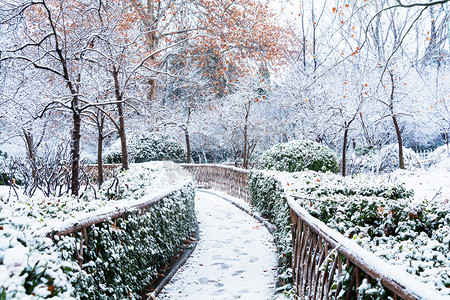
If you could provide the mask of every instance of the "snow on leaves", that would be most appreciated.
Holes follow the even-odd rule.
[[[95,193],[91,191],[80,199],[68,198],[32,198],[22,197],[18,200],[0,204],[0,299],[18,298],[23,299],[55,297],[62,299],[112,297],[125,297],[132,294],[137,296],[149,281],[157,275],[156,269],[166,263],[178,250],[183,240],[189,236],[194,229],[196,223],[194,207],[194,192],[189,176],[178,167],[168,162],[155,162],[146,164],[132,165],[131,171],[119,173],[120,182],[117,196],[111,198],[107,191],[113,180],[105,182],[105,188]],[[88,244],[82,245],[71,236],[54,236],[54,241],[39,234],[53,228],[57,228],[67,220],[81,220],[84,216],[116,207],[128,208],[147,199],[152,199],[160,191],[179,184],[183,186],[178,190],[174,190],[157,203],[153,204],[147,213],[129,209],[124,217],[114,221],[110,220],[87,228]],[[83,247],[83,269],[80,268],[74,256],[75,248]],[[82,234],[76,231],[75,236],[79,242]]]

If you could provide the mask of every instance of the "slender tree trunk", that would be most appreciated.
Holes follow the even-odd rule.
[[[303,10],[304,4],[302,0],[302,6],[301,15],[301,19],[302,37],[302,52],[303,70],[306,71],[306,34],[304,24],[304,8]]]
[[[23,130],[26,145],[27,155],[31,169],[32,174],[32,183],[30,187],[28,184],[25,187],[25,194],[30,196],[33,194],[33,190],[37,188],[38,184],[38,176],[37,171],[36,156],[35,149],[37,148],[35,144],[34,146],[34,141],[33,137],[31,133],[24,129]]]
[[[122,99],[122,95],[120,91],[120,89],[118,77],[118,69],[117,71],[115,67],[113,67],[113,73],[115,88],[115,92],[117,104],[118,113],[119,117],[119,133],[121,142],[122,162],[122,169],[126,171],[129,167],[128,166],[128,157],[126,139],[125,127],[124,118],[124,113]]]
[[[188,114],[186,122],[186,126],[184,126],[185,136],[186,147],[186,151],[187,159],[186,158],[187,163],[191,163],[192,158],[191,157],[191,147],[190,142],[189,129],[188,129],[190,121],[191,113],[192,113],[191,106],[188,106],[187,113],[188,111]],[[192,100],[193,99],[195,92],[194,93],[192,96]]]
[[[121,142],[122,158],[122,169],[124,170],[128,170],[129,166],[128,165],[128,157],[126,139],[125,126],[124,122],[123,109],[123,104],[118,102],[117,106],[119,114],[119,133]]]
[[[187,128],[185,128],[185,135],[186,149],[187,163],[191,163],[191,150],[190,141],[189,132]]]
[[[75,96],[73,102],[73,106],[75,109],[73,112],[73,129],[72,136],[73,146],[71,150],[72,152],[72,170],[71,187],[71,191],[73,196],[78,196],[79,192],[79,167],[80,153],[81,121],[81,117],[80,113],[76,109],[78,105],[78,98],[79,97]]]
[[[404,159],[403,152],[403,147],[401,134],[399,126],[397,120],[396,115],[392,115],[392,117],[396,133],[398,141],[399,153],[399,165],[400,169],[405,169]]]
[[[346,175],[346,152],[348,140],[348,134],[349,128],[350,127],[346,126],[344,131],[344,135],[342,153],[342,167],[341,174],[344,178]]]
[[[104,117],[100,111],[98,113],[99,118],[98,123],[98,142],[97,163],[97,177],[98,185],[99,189],[100,187],[104,181],[103,170],[102,152],[103,148],[103,143],[104,137],[103,133],[104,121]]]
[[[104,181],[103,170],[102,153],[103,141],[103,137],[100,137],[99,135],[98,144],[98,154],[97,161],[98,159],[97,166],[97,175],[98,187],[100,188]]]
[[[248,148],[248,142],[247,121],[244,126],[244,140],[243,157],[243,168],[246,169],[248,168]]]
[[[391,86],[391,91],[390,104],[389,106],[396,133],[398,142],[399,152],[399,168],[401,169],[405,169],[404,159],[403,154],[403,147],[401,133],[397,120],[396,113],[395,115],[393,106],[394,100],[394,93],[395,89],[394,80],[394,75],[391,71],[390,73],[391,81],[392,88]]]
[[[24,129],[23,130],[24,136],[25,138],[27,153],[29,159],[32,166],[32,177],[34,182],[36,182],[37,178],[36,177],[36,160],[34,150],[34,146],[33,137],[30,132],[29,132]]]
[[[317,26],[315,17],[314,0],[310,2],[312,7],[311,10],[312,16],[311,14],[312,19],[313,33],[312,40],[313,46],[312,44],[313,63],[313,69],[314,79],[316,78],[317,66],[317,62],[316,43],[316,28]]]
[[[248,124],[248,120],[250,111],[251,101],[249,100],[245,108],[246,110],[246,112],[244,122],[244,126],[243,133],[244,137],[243,154],[243,168],[246,169],[248,168]]]

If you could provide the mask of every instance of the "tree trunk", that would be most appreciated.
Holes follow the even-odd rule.
[[[77,110],[78,102],[78,98],[79,97],[75,96],[73,102],[73,107],[75,108],[73,112],[73,134],[72,136],[73,146],[71,150],[72,162],[72,169],[71,188],[72,196],[78,196],[79,190],[79,166],[80,154],[81,120],[81,115]]]
[[[316,78],[317,66],[317,62],[316,43],[316,30],[317,24],[315,20],[315,16],[314,1],[311,1],[311,7],[312,5],[311,12],[313,30],[312,35],[313,33],[312,39],[312,43],[313,65],[313,73],[314,79]]]
[[[34,144],[34,140],[32,134],[26,130],[24,128],[23,131],[26,145],[27,155],[31,169],[32,177],[32,182],[31,186],[28,184],[25,185],[25,189],[24,193],[29,196],[33,196],[33,190],[37,188],[38,184],[38,178],[37,169],[38,167],[36,163],[36,145]]]
[[[245,107],[245,113],[244,125],[243,134],[244,138],[243,153],[243,163],[242,167],[247,170],[248,166],[248,121],[250,110],[251,103],[250,99]]]
[[[397,137],[399,150],[399,165],[400,169],[405,169],[403,153],[402,139],[400,129],[397,120],[395,112],[394,114],[394,109],[393,105],[394,101],[394,97],[395,85],[394,76],[393,72],[389,72],[391,79],[391,92],[390,103],[389,107],[393,121]]]
[[[346,126],[344,132],[343,146],[342,153],[342,167],[341,174],[344,178],[346,175],[346,152],[348,140],[348,134],[349,128],[350,127]]]
[[[118,69],[117,71],[115,67],[113,67],[113,73],[115,88],[115,92],[117,104],[118,113],[119,117],[119,133],[121,142],[122,162],[122,169],[124,170],[128,170],[128,157],[126,139],[124,119],[124,113],[122,99],[122,94],[120,93],[120,89],[118,77]]]
[[[402,139],[400,129],[397,120],[396,115],[392,115],[392,117],[396,133],[398,141],[399,153],[399,165],[400,169],[405,169],[405,167],[403,153]]]
[[[187,160],[186,158],[187,163],[191,163],[191,148],[190,143],[189,132],[187,128],[185,128],[185,136],[186,148],[186,152]]]
[[[191,149],[189,132],[188,128],[189,126],[191,114],[192,113],[191,106],[188,106],[187,110],[188,114],[187,117],[186,124],[183,128],[185,132],[186,151],[187,159],[187,163],[191,163],[192,158],[191,157]],[[195,92],[194,93],[191,100],[193,100],[193,99]]]
[[[102,153],[103,141],[103,137],[100,137],[99,135],[98,144],[98,152],[97,173],[97,177],[98,185],[99,189],[100,187],[104,181],[103,170]]]
[[[119,133],[121,142],[122,162],[122,169],[124,170],[128,170],[129,166],[128,165],[128,157],[126,139],[125,128],[123,112],[123,104],[118,102],[117,106],[119,114]]]
[[[24,129],[23,130],[24,136],[25,138],[27,153],[29,159],[31,164],[32,164],[32,177],[34,182],[36,182],[37,178],[35,177],[37,176],[36,171],[36,160],[34,150],[34,146],[33,137],[30,132],[29,132]]]
[[[98,112],[100,119],[99,117],[98,124],[98,143],[97,164],[97,177],[98,185],[99,189],[100,187],[104,181],[103,170],[102,154],[103,146],[103,142],[104,138],[103,133],[104,122],[104,118],[101,112],[100,111]]]
[[[243,168],[246,169],[248,168],[248,149],[248,140],[247,125],[247,121],[244,126],[244,140],[243,157]]]

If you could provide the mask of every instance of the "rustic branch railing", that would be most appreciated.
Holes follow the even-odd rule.
[[[96,165],[86,165],[86,174],[89,179],[89,182],[93,184],[97,184],[98,182],[98,166]],[[105,181],[113,177],[114,175],[115,170],[119,167],[119,165],[113,164],[103,164],[103,177]]]
[[[156,194],[150,199],[142,199],[134,201],[133,205],[125,204],[119,205],[119,204],[104,208],[101,209],[101,212],[93,211],[85,214],[83,217],[79,218],[69,219],[53,227],[45,227],[36,234],[52,238],[55,236],[72,235],[76,240],[76,251],[75,255],[81,268],[83,261],[83,248],[88,246],[88,236],[87,231],[90,226],[111,220],[116,224],[116,220],[124,217],[127,212],[134,211],[138,211],[142,215],[149,211],[149,209],[152,205],[169,196],[175,191],[180,190],[192,182],[190,179],[175,186],[172,186]]]
[[[295,289],[297,297],[301,299],[357,299],[363,279],[376,284],[378,282],[387,289],[388,295],[395,299],[445,299],[441,295],[398,267],[390,265],[380,258],[362,248],[353,241],[346,238],[320,221],[314,218],[292,198],[288,194],[287,199],[291,211],[293,246],[293,260],[292,265]],[[332,290],[333,297],[329,297]]]
[[[393,299],[425,299],[436,300],[445,298],[403,270],[389,264],[327,226],[322,222],[314,218],[291,197],[287,195],[292,223],[292,236],[293,258],[292,264],[294,289],[297,299],[357,299],[364,279],[375,284],[379,283],[385,288]],[[227,166],[184,164],[183,167],[192,173],[198,185],[212,188],[228,193],[233,196],[251,202],[249,190],[249,171]]]
[[[226,193],[234,197],[242,199],[248,203],[251,203],[251,198],[248,186],[249,176],[249,171],[234,167],[221,165],[207,164],[180,164],[183,168],[192,173],[197,184],[202,187],[215,189]]]

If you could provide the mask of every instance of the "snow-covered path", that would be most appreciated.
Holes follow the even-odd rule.
[[[175,275],[159,294],[158,299],[196,299],[200,300],[225,299],[271,299],[274,295],[276,272],[276,249],[273,242],[273,237],[263,225],[247,214],[221,198],[201,191],[197,191],[196,200],[197,217],[199,222],[200,239],[193,254],[186,263]]]

